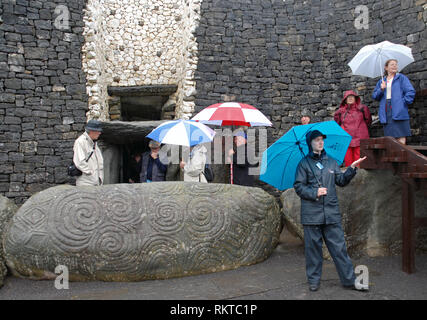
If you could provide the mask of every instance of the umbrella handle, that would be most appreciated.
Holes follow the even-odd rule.
[[[382,67],[382,63],[381,54],[379,55],[380,63],[381,78],[382,82],[384,77],[383,71],[384,73],[384,68]]]
[[[233,164],[231,161],[230,166],[230,183],[233,184]]]

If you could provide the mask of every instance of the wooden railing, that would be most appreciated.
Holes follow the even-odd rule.
[[[403,271],[410,273],[415,272],[415,236],[417,227],[427,227],[427,218],[415,217],[415,192],[420,189],[427,196],[427,157],[416,150],[420,148],[403,145],[395,139],[391,137],[376,138],[361,140],[361,144],[360,149],[362,157],[367,155],[367,159],[361,164],[361,168],[366,169],[387,169],[392,170],[395,175],[399,175],[402,180],[402,266]]]

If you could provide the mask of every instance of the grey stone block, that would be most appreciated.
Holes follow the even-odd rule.
[[[160,183],[109,185],[98,187],[81,187],[61,186],[48,189],[33,196],[18,211],[4,234],[4,251],[8,266],[15,275],[37,279],[56,279],[55,267],[60,264],[68,267],[71,281],[93,280],[114,281],[135,281],[176,277],[227,270],[263,261],[270,255],[278,242],[280,231],[280,215],[278,205],[274,198],[261,189],[231,185],[175,182],[158,182]]]
[[[3,235],[7,225],[14,215],[18,209],[14,202],[9,199],[5,197],[0,195],[0,243],[2,243]],[[4,258],[4,253],[2,244],[0,247],[0,289],[3,285],[3,280],[7,273],[7,270]],[[0,182],[0,190],[2,189],[2,185]],[[9,191],[7,190],[1,190],[4,191]]]

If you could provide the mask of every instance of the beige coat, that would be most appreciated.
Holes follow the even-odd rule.
[[[189,158],[185,165],[183,170],[184,172],[184,181],[192,181],[208,183],[203,173],[205,168],[205,166],[207,159],[207,150],[205,146],[201,145],[198,145],[194,147],[192,152],[193,154],[191,158]]]
[[[86,161],[92,151],[94,147],[94,143],[89,136],[87,132],[85,132],[75,141],[73,151],[74,149],[74,155],[73,160],[77,168],[82,171],[82,175],[77,177],[76,182],[76,186],[84,186],[91,185],[93,186],[102,185],[104,180],[103,161],[102,153],[97,144],[95,144],[95,150],[94,152],[87,162]]]

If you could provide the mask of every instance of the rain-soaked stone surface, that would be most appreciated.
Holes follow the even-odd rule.
[[[278,242],[280,234],[280,213],[278,205],[274,198],[260,188],[255,188],[221,184],[207,184],[183,182],[160,182],[145,184],[121,184],[90,187],[57,186],[43,191],[31,197],[16,213],[4,236],[4,248],[7,264],[14,275],[36,279],[55,279],[55,266],[64,265],[68,268],[71,281],[99,280],[110,281],[136,281],[150,279],[161,279],[227,270],[263,261],[271,254]]]
[[[7,269],[5,263],[2,244],[2,236],[5,229],[7,225],[12,218],[13,215],[17,212],[18,208],[13,201],[5,197],[0,195],[0,287],[4,286],[3,285],[3,280],[7,273]]]
[[[336,187],[342,219],[342,224],[345,236],[347,248],[350,256],[354,257],[367,255],[372,257],[402,254],[402,206],[401,202],[402,184],[401,178],[386,170],[372,170],[358,169],[357,174],[345,188]],[[301,223],[301,201],[293,188],[285,191],[282,195],[283,211],[287,227],[303,240],[304,232]],[[427,199],[423,194],[421,189],[415,195],[415,217],[427,217]],[[417,253],[427,252],[427,233],[425,228],[418,228],[416,234],[416,245]],[[328,253],[324,244],[324,256],[329,257]]]

